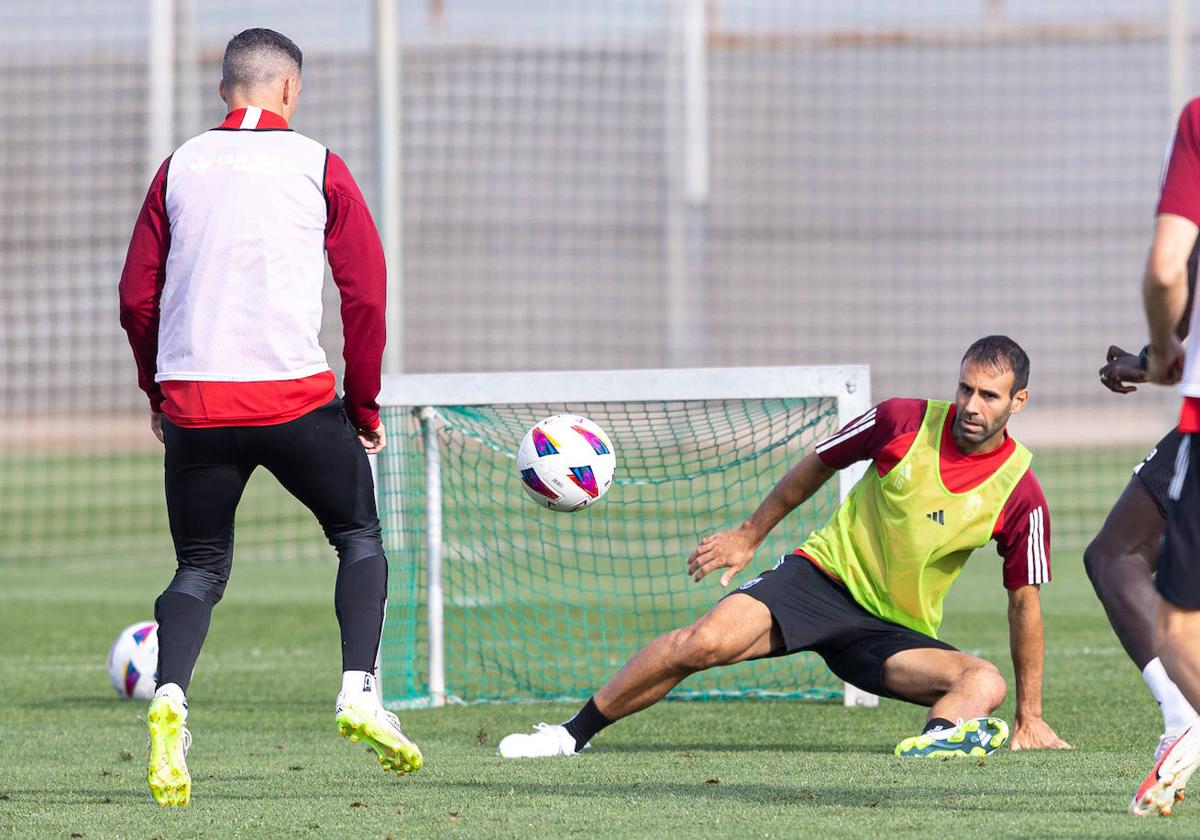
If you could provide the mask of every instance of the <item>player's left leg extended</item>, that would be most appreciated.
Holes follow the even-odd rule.
[[[782,648],[783,643],[769,609],[762,602],[736,591],[717,603],[711,610],[693,624],[661,635],[639,650],[609,682],[605,684],[574,718],[562,725],[539,724],[531,734],[514,733],[500,740],[499,751],[504,758],[538,758],[575,754],[581,751],[595,734],[608,725],[657,703],[687,676],[713,667],[766,656]]]
[[[251,440],[262,461],[283,486],[314,513],[339,558],[334,599],[341,635],[343,671],[342,687],[334,707],[338,734],[371,747],[384,769],[402,774],[419,769],[424,764],[420,749],[402,733],[397,716],[382,707],[376,675],[386,600],[388,570],[376,508],[373,481],[367,456],[338,399],[290,423],[242,433]]]
[[[896,748],[895,755],[909,757],[985,756],[1003,745],[1008,740],[1009,728],[1004,721],[990,715],[1005,699],[1007,689],[1004,679],[992,663],[960,651],[929,648],[913,648],[895,653],[885,660],[881,680],[891,696],[930,707],[924,732],[901,741]]]

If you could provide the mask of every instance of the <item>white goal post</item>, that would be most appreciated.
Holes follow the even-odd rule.
[[[574,405],[759,401],[764,400],[836,399],[839,428],[871,407],[870,367],[862,365],[765,367],[430,374],[385,375],[379,400],[382,407],[406,407],[419,419],[424,498],[425,630],[427,637],[427,698],[403,705],[442,705],[457,699],[446,683],[446,594],[443,588],[443,459],[439,442],[439,410],[448,407],[537,405]],[[839,498],[843,500],[868,466],[862,462],[839,472]],[[844,705],[876,706],[879,698],[844,683]],[[521,492],[514,481],[512,493]]]

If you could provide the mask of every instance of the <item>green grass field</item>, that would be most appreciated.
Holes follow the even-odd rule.
[[[1092,837],[1200,835],[1200,803],[1184,802],[1172,819],[1137,820],[1123,811],[1148,765],[1160,723],[1155,705],[1109,629],[1080,566],[1078,536],[1093,527],[1128,475],[1115,469],[1088,480],[1066,459],[1043,459],[1041,473],[1053,507],[1086,482],[1088,495],[1054,557],[1056,581],[1044,589],[1048,640],[1045,714],[1075,749],[1068,753],[1008,753],[981,761],[903,762],[890,756],[895,741],[919,728],[923,710],[887,700],[877,709],[846,710],[833,702],[751,701],[665,703],[606,731],[583,757],[538,763],[502,763],[494,749],[503,734],[571,715],[571,705],[489,705],[406,712],[401,719],[428,759],[422,772],[400,779],[381,773],[371,756],[335,736],[331,708],[338,685],[337,627],[332,608],[333,560],[266,559],[251,551],[236,564],[226,600],[218,607],[191,693],[193,804],[189,809],[161,810],[152,803],[145,784],[143,705],[119,701],[108,686],[103,659],[112,636],[127,623],[149,616],[153,599],[171,573],[170,563],[64,553],[58,559],[5,563],[0,596],[0,837],[138,838],[299,836],[328,837],[557,836]],[[943,638],[993,659],[1010,676],[1003,592],[994,556],[985,550],[971,562],[948,602]],[[1011,720],[1012,699],[999,712]]]

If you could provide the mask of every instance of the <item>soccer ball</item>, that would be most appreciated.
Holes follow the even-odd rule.
[[[602,497],[611,486],[615,470],[615,454],[609,437],[597,424],[581,416],[562,414],[542,419],[527,433],[520,446],[517,457],[517,469],[524,488],[530,497],[539,504],[552,510],[569,512],[587,507]]]
[[[155,692],[159,645],[157,635],[158,625],[152,621],[142,621],[129,626],[122,631],[111,646],[108,656],[108,670],[111,683],[119,695],[127,699],[151,700]]]

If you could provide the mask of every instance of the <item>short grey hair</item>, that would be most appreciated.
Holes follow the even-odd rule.
[[[222,76],[225,87],[246,91],[252,91],[269,85],[283,76],[291,74],[300,75],[302,64],[302,53],[295,43],[285,36],[273,30],[261,28],[251,28],[243,31],[233,37],[226,46],[222,64]]]

